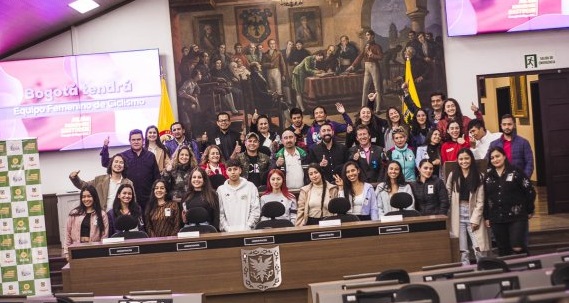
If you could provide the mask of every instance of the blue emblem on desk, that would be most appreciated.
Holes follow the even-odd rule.
[[[242,263],[243,281],[245,288],[264,291],[270,288],[277,288],[282,283],[279,245],[272,248],[265,248],[261,247],[253,250],[248,250],[242,249],[241,252]]]

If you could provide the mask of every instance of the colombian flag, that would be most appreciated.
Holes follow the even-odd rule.
[[[413,102],[417,107],[421,106],[417,91],[415,86],[414,79],[412,72],[411,62],[407,57],[405,67],[405,82],[407,83],[410,96]],[[407,123],[410,123],[413,115],[405,104],[404,101],[402,107],[403,111],[404,119]]]
[[[160,138],[163,142],[172,138],[170,128],[171,124],[175,121],[168,93],[167,88],[166,82],[164,76],[161,79],[161,99],[159,112],[158,123],[157,128],[158,126],[159,134]]]

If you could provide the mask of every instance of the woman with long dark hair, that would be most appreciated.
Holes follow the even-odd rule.
[[[191,171],[189,180],[187,193],[183,200],[183,205],[182,218],[185,224],[186,222],[186,214],[192,211],[192,208],[201,207],[208,211],[209,217],[207,222],[219,230],[219,218],[220,214],[219,205],[219,201],[217,193],[213,189],[210,180],[206,171],[200,167],[196,167]]]
[[[189,177],[190,179],[190,171],[197,166],[197,160],[191,149],[185,145],[181,145],[174,155],[174,160],[172,165],[167,166],[165,171],[162,173],[162,177],[167,184],[174,202],[180,202],[186,193]]]
[[[351,214],[356,215],[362,220],[377,220],[378,218],[377,199],[372,185],[363,181],[363,173],[356,161],[350,160],[343,166],[341,177],[337,175],[334,175],[335,182],[339,189],[339,197],[345,197],[350,201],[351,207],[348,213]]]
[[[63,246],[63,254],[68,260],[68,248],[71,244],[80,243],[97,242],[108,237],[108,219],[102,210],[96,190],[92,185],[87,185],[81,189],[79,194],[80,200],[80,205],[71,210],[68,217],[66,225],[66,233],[65,242]]]
[[[160,172],[163,172],[166,166],[170,163],[171,159],[170,158],[170,154],[168,150],[165,146],[160,139],[159,135],[159,131],[155,124],[147,127],[145,134],[145,148],[150,151],[155,155],[156,159]]]
[[[534,203],[536,195],[533,185],[525,173],[509,163],[504,150],[500,147],[492,147],[489,151],[489,155],[488,171],[484,183],[485,196],[484,211],[484,216],[486,227],[491,228],[494,235],[500,256],[515,254],[527,253],[527,232],[529,220],[533,217],[535,209]]]
[[[477,259],[487,256],[487,252],[491,250],[491,246],[487,230],[483,220],[484,199],[483,176],[478,170],[473,153],[469,148],[463,148],[458,153],[457,160],[458,164],[448,176],[446,184],[447,190],[450,196],[451,206],[450,205],[451,234],[459,238],[459,245],[461,253],[461,260],[464,265],[470,265],[470,255],[468,245],[468,238],[470,238],[473,250]]]
[[[383,146],[385,144],[384,133],[389,126],[387,121],[373,114],[373,112],[371,108],[367,106],[363,106],[360,110],[356,118],[353,126],[351,131],[347,131],[346,140],[346,147],[349,148],[356,144],[356,128],[360,125],[365,125],[369,128],[369,132],[371,144],[379,146]]]
[[[430,130],[434,127],[434,123],[431,122],[427,113],[424,109],[420,108],[414,114],[410,124],[410,146],[414,147],[418,147],[424,144],[426,140],[428,134]]]
[[[449,204],[448,200],[449,196],[443,181],[437,177],[433,175],[434,166],[428,159],[422,159],[419,164],[419,178],[414,182],[410,183],[415,201],[415,208],[423,215],[447,215]]]
[[[328,210],[328,204],[331,199],[338,196],[338,187],[330,183],[323,178],[322,168],[317,163],[313,163],[309,165],[307,170],[310,183],[300,189],[297,214],[296,226],[311,225],[317,225],[322,218],[333,215]]]
[[[428,159],[434,166],[433,175],[440,176],[441,160],[441,144],[442,138],[441,134],[439,130],[433,127],[428,133],[424,145],[422,145],[417,148],[415,162],[416,160],[416,167],[418,170],[420,161],[424,159]]]
[[[396,161],[389,161],[387,164],[387,168],[385,172],[384,182],[378,183],[375,193],[377,198],[378,208],[378,215],[380,217],[393,210],[390,203],[391,198],[395,193],[402,192],[409,193],[413,198],[413,193],[410,185],[406,183],[405,179],[402,173],[402,169],[400,163]],[[414,202],[414,197],[413,200],[413,204],[406,209],[410,210],[415,209]]]
[[[458,122],[456,121],[452,121],[448,124],[447,135],[448,140],[443,143],[441,147],[441,161],[443,165],[447,161],[457,161],[458,151],[463,148],[470,148],[469,136],[465,136]]]
[[[150,237],[160,237],[175,236],[180,228],[180,222],[181,215],[179,205],[179,203],[172,201],[169,195],[167,184],[163,179],[157,179],[152,186],[152,192],[146,206],[145,215],[146,221],[146,228],[147,232]]]
[[[462,111],[458,102],[458,101],[452,98],[448,98],[443,104],[443,112],[441,116],[441,120],[438,122],[437,127],[443,136],[443,141],[448,141],[448,137],[447,130],[450,122],[455,121],[458,123],[463,134],[468,134],[468,125],[471,120],[469,117],[463,115]],[[473,104],[471,108],[476,118],[483,121],[483,117],[481,113],[477,107]]]
[[[273,169],[268,173],[267,182],[267,188],[260,198],[260,207],[269,202],[276,201],[282,203],[285,207],[285,214],[277,219],[285,219],[290,221],[294,224],[296,223],[297,209],[297,205],[295,196],[289,192],[285,179],[285,175],[281,169]],[[262,216],[261,220],[266,220],[268,219]]]
[[[128,184],[124,184],[119,186],[113,204],[112,209],[107,212],[108,217],[109,221],[109,236],[112,236],[116,231],[115,223],[115,219],[122,215],[128,215],[134,218],[138,223],[136,230],[144,231],[144,225],[142,217],[142,213],[141,208],[136,201],[134,193],[134,189],[132,185]]]

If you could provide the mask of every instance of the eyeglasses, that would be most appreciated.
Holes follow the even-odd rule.
[[[222,120],[218,120],[218,122],[223,123],[227,123],[230,121],[228,119],[224,119]]]

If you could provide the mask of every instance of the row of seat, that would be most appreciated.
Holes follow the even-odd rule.
[[[285,214],[285,208],[283,204],[277,201],[273,201],[264,204],[261,210],[261,216],[269,218],[269,220],[260,221],[256,226],[256,229],[294,227],[294,224],[287,219],[277,219]],[[196,207],[187,213],[188,226],[182,228],[179,232],[184,232],[197,231],[201,233],[211,233],[218,232],[216,228],[206,223],[209,217],[208,211],[204,208],[200,207]],[[334,220],[338,219],[342,222],[350,222],[359,221],[359,217],[348,213],[351,208],[351,205],[348,199],[341,197],[331,199],[328,205],[329,211],[336,215],[323,218],[323,220]],[[126,239],[147,238],[148,236],[145,232],[139,231],[129,231],[137,227],[137,221],[127,216],[120,216],[116,219],[115,228],[120,231],[110,237],[122,237]],[[391,201],[391,206],[400,210],[390,212],[384,215],[402,215],[405,217],[420,216],[419,212],[415,210],[404,210],[412,204],[412,197],[407,193],[402,192],[393,194]]]
[[[510,258],[482,258],[477,265],[463,266],[459,263],[448,264],[426,267],[421,271],[410,273],[400,269],[387,270],[380,273],[370,273],[358,275],[346,276],[344,280],[309,284],[309,302],[318,303],[373,302],[402,302],[424,300],[431,302],[467,302],[491,299],[487,302],[518,302],[522,297],[529,302],[542,302],[541,299],[555,299],[547,302],[555,302],[558,297],[569,297],[569,251],[562,251],[557,253],[537,256],[517,256]]]

